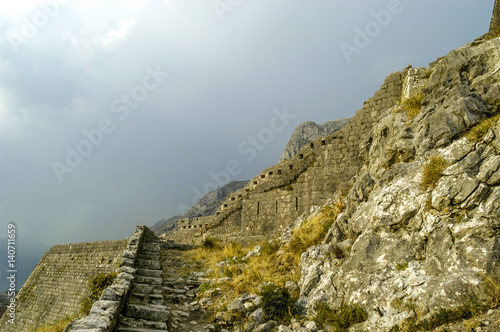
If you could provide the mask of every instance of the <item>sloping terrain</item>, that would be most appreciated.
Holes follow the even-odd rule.
[[[337,308],[345,303],[356,303],[368,310],[369,318],[358,330],[386,330],[409,319],[429,317],[441,308],[457,308],[475,301],[487,301],[486,288],[499,286],[497,278],[500,274],[500,123],[497,115],[500,111],[500,37],[475,46],[467,45],[451,52],[439,61],[423,84],[424,88],[407,94],[400,105],[387,110],[366,141],[367,159],[361,171],[354,180],[345,200],[346,209],[336,220],[322,244],[311,248],[302,255],[300,288],[302,304],[312,315],[318,303],[325,302]],[[345,257],[331,257],[335,247],[347,243],[352,247]],[[411,107],[404,99],[417,103],[417,112],[412,112]]]

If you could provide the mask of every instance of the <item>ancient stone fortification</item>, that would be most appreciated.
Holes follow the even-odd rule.
[[[407,96],[421,85],[426,71],[422,68],[413,68],[409,67],[401,72],[390,74],[375,95],[366,101],[362,109],[358,111],[345,127],[332,135],[315,140],[305,147],[294,157],[267,169],[252,179],[246,187],[228,197],[213,216],[180,220],[177,229],[165,237],[184,243],[199,243],[205,236],[214,236],[226,241],[235,241],[245,243],[258,241],[278,235],[292,221],[312,205],[322,205],[339,190],[345,191],[349,186],[349,182],[360,168],[366,156],[360,144],[371,130],[374,122],[378,120],[381,112],[399,103],[402,96]]]
[[[148,248],[142,248],[147,236],[155,238],[154,233],[145,226],[141,225],[136,230],[129,240],[126,249],[121,256],[121,261],[117,276],[112,285],[103,290],[102,294],[99,300],[94,303],[88,315],[69,324],[67,328],[71,331],[87,332],[92,331],[109,332],[113,331],[117,323],[119,314],[124,306],[128,295],[131,289],[136,269],[134,268],[140,260],[140,253]]]
[[[84,243],[62,245],[56,245],[46,252],[18,294],[16,301],[16,314],[15,325],[8,323],[8,312],[1,317],[0,324],[4,332],[11,332],[27,331],[31,328],[35,328],[47,324],[52,324],[63,319],[76,316],[81,308],[81,300],[89,296],[88,281],[91,277],[97,274],[114,272],[119,266],[123,252],[127,245],[127,240]]]
[[[500,0],[496,0],[494,7],[491,24],[490,23],[490,28],[489,32],[491,33],[495,33],[496,35],[500,34]]]

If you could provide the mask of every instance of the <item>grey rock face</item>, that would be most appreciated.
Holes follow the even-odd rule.
[[[432,68],[433,73],[425,83],[423,107],[415,118],[409,120],[405,113],[389,109],[375,126],[366,144],[368,153],[366,163],[355,179],[345,199],[346,209],[335,221],[326,239],[322,244],[309,248],[301,257],[300,301],[312,316],[317,303],[324,302],[336,307],[346,303],[355,303],[366,309],[369,319],[352,330],[361,331],[373,331],[388,330],[413,314],[403,305],[412,301],[429,317],[440,308],[456,307],[462,304],[465,295],[484,296],[482,285],[482,274],[500,275],[500,260],[498,254],[500,203],[499,169],[500,161],[500,121],[491,126],[484,138],[472,142],[462,136],[479,122],[499,111],[498,97],[490,94],[500,86],[500,37],[474,47],[469,45],[451,52]],[[435,186],[423,187],[424,167],[432,155],[443,158],[448,164]],[[331,257],[334,247],[342,251],[343,257]]]
[[[349,119],[338,119],[340,120],[328,121],[321,125],[319,125],[312,121],[308,121],[301,124],[295,129],[281,157],[279,163],[289,159],[298,154],[298,153],[302,147],[316,139],[329,135],[343,128],[348,123]]]

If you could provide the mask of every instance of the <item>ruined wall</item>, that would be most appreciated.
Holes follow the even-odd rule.
[[[56,245],[46,252],[20,291],[16,299],[16,314],[15,325],[9,324],[7,311],[0,320],[3,332],[12,332],[27,331],[31,328],[36,328],[43,325],[52,324],[68,317],[75,317],[80,311],[82,299],[90,295],[87,283],[91,277],[98,274],[114,272],[119,266],[123,252],[127,246],[128,240],[120,240],[116,241],[96,242],[62,245]]]
[[[343,129],[329,136],[315,140],[303,148],[295,157],[266,169],[254,178],[241,190],[230,195],[213,216],[205,217],[199,223],[195,220],[186,220],[173,232],[166,237],[183,243],[199,243],[205,236],[213,236],[226,241],[234,241],[242,243],[254,242],[273,237],[312,205],[322,205],[339,190],[347,190],[350,181],[363,164],[364,153],[362,145],[381,113],[398,104],[402,96],[402,91],[406,91],[405,95],[409,95],[420,89],[425,72],[425,68],[413,68],[409,67],[402,71],[390,74],[385,80],[379,91],[366,101],[363,106]]]
[[[496,0],[495,3],[491,22],[489,32],[498,35],[500,34],[500,0]]]

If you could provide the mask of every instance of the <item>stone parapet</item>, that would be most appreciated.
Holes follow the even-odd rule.
[[[127,246],[128,240],[119,240],[115,241],[95,242],[61,245],[55,245],[45,253],[16,297],[16,315],[14,325],[7,321],[11,318],[5,313],[0,320],[1,331],[12,332],[27,331],[45,325],[51,325],[68,317],[74,317],[78,315],[81,309],[81,301],[90,295],[88,287],[88,281],[93,275],[115,272],[119,266],[123,252]]]
[[[103,290],[102,294],[99,300],[94,303],[88,315],[82,318],[72,322],[67,326],[66,330],[76,332],[111,332],[114,330],[119,314],[122,309],[133,282],[136,271],[135,266],[145,238],[148,236],[155,237],[154,233],[145,226],[137,226],[136,230],[129,240],[126,249],[122,255],[122,261],[118,270],[118,274],[112,285]]]

